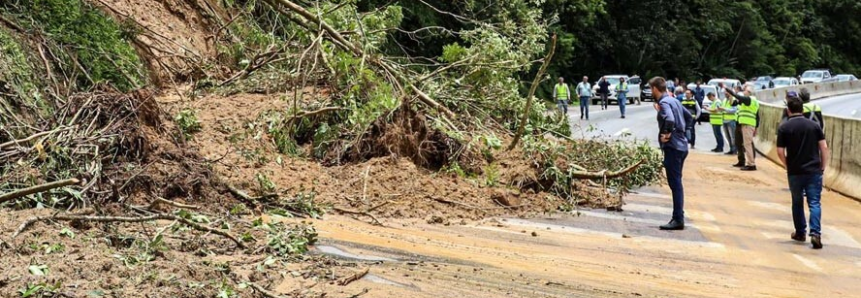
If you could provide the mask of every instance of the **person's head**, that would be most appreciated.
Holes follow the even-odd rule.
[[[624,77],[622,78],[620,78],[620,82],[623,83],[626,81]]]
[[[710,91],[707,95],[707,97],[709,100],[714,101],[715,98],[715,94],[711,92]]]
[[[798,95],[799,95],[799,97],[803,103],[807,103],[810,102],[810,93],[808,89],[806,88],[801,88]]]
[[[787,103],[791,98],[799,99],[799,96],[797,92],[793,91],[787,91],[786,94],[784,101],[784,103]]]
[[[683,87],[679,86],[675,87],[675,94],[679,95],[684,93],[685,92]]]
[[[655,98],[661,98],[662,95],[667,92],[666,80],[662,77],[658,76],[649,80],[649,85],[651,89],[652,93]]]
[[[558,81],[560,84],[564,83],[564,79],[563,77],[559,77],[558,80]]]
[[[702,80],[700,79],[699,78],[696,82],[696,86],[698,87],[702,84]]]
[[[688,98],[693,98],[693,94],[691,90],[686,90],[685,93],[685,97]]]
[[[791,97],[791,98],[787,98],[787,110],[788,110],[790,114],[803,114],[803,106],[804,104],[799,97]]]
[[[746,96],[750,96],[754,90],[753,89],[754,87],[749,85],[744,88],[744,93]]]
[[[583,81],[584,82],[588,82],[588,76],[583,76],[582,82]]]

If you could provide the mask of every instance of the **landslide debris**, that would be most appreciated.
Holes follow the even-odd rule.
[[[397,34],[417,35],[398,29],[410,12],[395,4],[369,8],[348,2],[321,1],[313,5],[283,0],[245,1],[171,0],[37,0],[0,3],[0,190],[4,217],[0,220],[1,292],[34,296],[87,295],[201,297],[285,294],[321,298],[328,291],[317,283],[335,283],[363,277],[359,264],[304,255],[319,237],[311,224],[298,219],[318,219],[334,212],[384,226],[393,218],[418,218],[432,223],[453,224],[494,216],[526,216],[549,212],[566,212],[582,206],[618,206],[626,190],[656,181],[659,174],[658,154],[646,144],[571,139],[568,119],[550,112],[538,101],[528,111],[517,80],[528,73],[545,51],[546,26],[531,16],[498,12],[472,19],[425,37],[444,42],[438,58],[413,57],[398,50]],[[521,143],[511,150],[506,150],[524,112],[528,120]],[[41,190],[24,195],[15,191],[35,187]],[[516,23],[520,26],[495,26],[499,23]]]

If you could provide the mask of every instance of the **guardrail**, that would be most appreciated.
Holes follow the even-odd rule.
[[[861,200],[861,120],[834,116],[824,116],[826,138],[832,153],[829,167],[824,175],[824,182],[826,187],[848,196]],[[757,151],[776,163],[780,164],[776,149],[777,130],[785,112],[783,100],[787,91],[796,91],[802,87],[807,88],[811,93],[811,100],[854,93],[861,93],[861,81],[853,82],[834,82],[787,87],[777,89],[757,91],[755,95],[762,102],[760,110],[760,124],[755,144]]]

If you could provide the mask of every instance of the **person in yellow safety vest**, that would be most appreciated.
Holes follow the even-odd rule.
[[[737,121],[742,133],[743,144],[742,148],[738,148],[739,154],[739,163],[734,166],[740,167],[742,171],[756,171],[755,154],[753,140],[756,135],[756,130],[759,124],[759,103],[755,96],[752,95],[753,89],[750,85],[744,89],[743,95],[737,94],[730,90],[729,94],[740,101],[737,114]]]
[[[553,90],[553,98],[555,98],[557,102],[557,106],[558,106],[561,112],[567,115],[568,111],[568,102],[571,96],[570,90],[568,86],[564,81],[564,77],[559,77],[558,82],[555,86]]]
[[[723,153],[724,143],[724,138],[722,134],[722,128],[724,121],[724,115],[720,108],[723,106],[723,101],[716,97],[714,93],[708,93],[707,97],[711,102],[711,103],[708,109],[709,115],[709,121],[712,126],[716,142],[716,148],[712,149],[711,152],[719,153]]]
[[[620,83],[616,86],[615,90],[618,104],[620,109],[622,119],[625,119],[626,106],[627,102],[627,94],[629,90],[628,85],[624,77],[620,79]]]
[[[691,122],[686,124],[686,137],[691,149],[695,149],[696,137],[696,131],[695,126],[696,122],[700,117],[702,113],[701,109],[698,103],[695,99],[693,95],[692,90],[686,90],[682,98],[679,99],[683,107],[689,111],[693,117]]]
[[[804,109],[803,116],[819,124],[821,129],[825,131],[824,119],[822,114],[822,110],[820,106],[810,102],[810,91],[806,88],[801,88],[798,95],[804,104],[803,107]]]

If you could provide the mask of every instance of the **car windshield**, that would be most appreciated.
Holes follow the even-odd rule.
[[[775,85],[790,85],[790,83],[791,83],[789,79],[777,79],[773,81]]]
[[[801,76],[804,78],[818,78],[822,77],[823,72],[806,72]]]
[[[616,85],[619,84],[620,80],[620,78],[616,78],[610,77],[605,79],[612,85]]]
[[[640,80],[642,79],[636,77],[635,78],[631,78],[628,82],[630,84],[640,84]]]
[[[770,79],[767,77],[760,77],[756,79],[758,80],[756,81],[761,82],[766,82]]]

